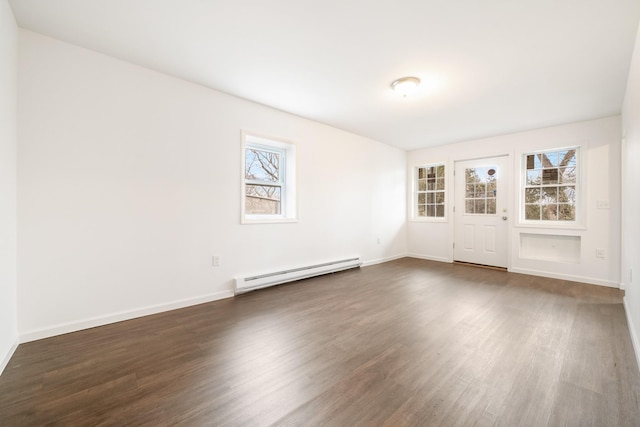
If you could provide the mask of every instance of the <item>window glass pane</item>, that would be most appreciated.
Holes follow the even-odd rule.
[[[570,150],[564,150],[558,152],[558,166],[573,166],[575,167],[577,163],[576,158],[577,149],[572,149]]]
[[[542,168],[542,164],[541,157],[540,155],[534,155],[534,169],[540,169]]]
[[[433,179],[428,179],[427,182],[427,190],[432,191],[436,189],[435,178]]]
[[[542,220],[557,220],[557,209],[558,205],[554,204],[549,204],[547,205],[543,204],[541,206]]]
[[[436,189],[439,190],[444,190],[444,182],[445,184],[444,178],[438,178],[436,182]]]
[[[426,194],[424,193],[419,193],[418,196],[418,203],[421,204],[425,204],[426,202]]]
[[[575,184],[576,182],[576,168],[577,167],[573,166],[572,167],[560,168],[559,171],[559,182],[562,184]]]
[[[444,209],[445,209],[444,205],[436,205],[436,216],[439,217],[444,217]]]
[[[426,177],[426,169],[424,168],[418,168],[418,179],[425,179]]]
[[[436,203],[435,202],[435,194],[432,192],[428,193],[427,194],[427,203],[432,204]]]
[[[559,198],[559,202],[564,203],[571,203],[575,204],[576,200],[576,193],[575,186],[569,186],[565,187],[560,187]]]
[[[489,182],[488,181],[486,191],[487,189],[487,197],[496,197],[497,192],[496,189],[496,184],[495,180],[493,180]]]
[[[427,205],[427,216],[431,217],[435,216],[435,206],[433,205]]]
[[[251,148],[247,148],[245,151],[245,179],[272,182],[279,182],[280,178],[280,154],[268,151]]]
[[[526,188],[525,191],[525,203],[539,203],[541,200],[541,192],[540,188]]]
[[[486,187],[485,183],[477,183],[475,189],[475,197],[478,198],[484,198],[486,195]]]
[[[475,185],[473,184],[466,184],[466,188],[465,197],[467,198],[471,198],[475,196]]]
[[[543,168],[556,167],[558,166],[558,153],[556,152],[548,152],[550,153],[545,153],[541,154],[542,158]]]
[[[246,190],[246,195],[249,196],[256,197],[273,200],[280,201],[281,195],[281,187],[272,185],[253,185],[249,184],[245,186]]]
[[[542,190],[542,203],[544,204],[557,203],[557,199],[558,189],[557,187],[544,187],[540,190]]]
[[[438,166],[437,167],[437,171],[436,176],[439,178],[444,178],[444,173],[445,169],[444,165],[440,165]]]
[[[435,193],[436,197],[436,203],[439,204],[444,204],[445,197],[445,193],[441,191],[442,192],[439,192]]]
[[[537,205],[525,205],[525,219],[530,220],[539,220],[540,218],[540,205],[535,204]]]
[[[473,214],[475,212],[474,210],[475,204],[473,199],[469,200],[465,200],[465,213],[469,214]]]
[[[246,214],[281,214],[281,187],[277,186],[255,185],[246,185],[245,210]]]
[[[558,208],[558,219],[564,221],[571,220],[575,220],[575,206],[571,204],[560,204]]]
[[[530,170],[532,171],[527,171],[527,180],[526,185],[540,185],[541,181],[542,181],[541,176],[541,170]]]
[[[486,212],[488,214],[496,214],[496,199],[492,198],[491,199],[487,199]]]
[[[425,216],[426,214],[426,209],[424,205],[419,205],[418,208],[418,215],[421,216]]]
[[[556,168],[551,168],[549,169],[543,169],[542,172],[542,185],[557,184],[558,182],[558,169]]]
[[[486,204],[484,199],[476,199],[475,202],[475,213],[478,214],[482,214],[486,213],[485,208],[485,206]]]
[[[478,181],[477,177],[475,173],[475,169],[473,168],[466,168],[465,171],[465,182],[468,183],[474,183]]]
[[[426,179],[420,179],[418,182],[418,190],[421,191],[426,191],[426,187],[427,187],[426,183]]]

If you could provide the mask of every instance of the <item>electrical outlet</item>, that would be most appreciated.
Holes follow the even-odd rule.
[[[215,267],[220,266],[220,256],[213,256],[212,261],[213,266]]]
[[[601,248],[597,248],[596,251],[596,258],[606,259],[605,258],[606,256],[605,249]]]

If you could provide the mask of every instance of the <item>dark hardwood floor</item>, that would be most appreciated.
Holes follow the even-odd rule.
[[[387,263],[284,285],[228,299],[20,345],[0,379],[0,426],[82,425],[293,426],[419,425],[430,426],[640,426],[640,376],[631,345],[620,290],[477,268],[407,258]]]

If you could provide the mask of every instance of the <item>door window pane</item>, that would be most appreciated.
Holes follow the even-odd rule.
[[[496,215],[496,201],[497,189],[498,169],[494,166],[485,167],[465,168],[465,214],[488,215]]]

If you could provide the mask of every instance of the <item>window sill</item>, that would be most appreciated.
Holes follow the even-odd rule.
[[[295,218],[284,218],[262,219],[250,219],[244,218],[241,220],[241,224],[248,224],[246,225],[255,224],[274,224],[293,223],[297,223],[300,221]]]
[[[586,226],[582,224],[564,224],[552,223],[548,224],[544,223],[522,223],[522,222],[515,225],[514,227],[518,228],[533,229],[542,230],[546,230],[563,231],[561,230],[570,231],[583,231],[588,230]]]
[[[411,218],[408,220],[409,222],[420,223],[447,223],[449,219],[445,218]]]

